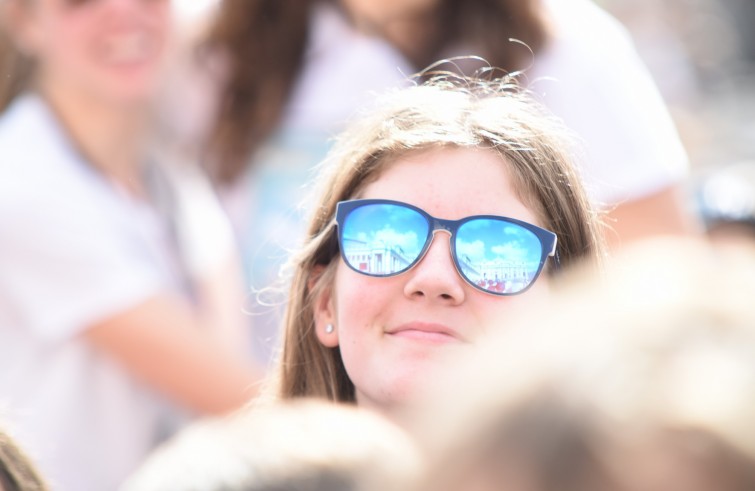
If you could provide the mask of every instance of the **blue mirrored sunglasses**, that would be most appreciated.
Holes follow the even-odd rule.
[[[362,199],[338,202],[336,210],[336,219],[341,257],[352,270],[372,277],[388,277],[406,272],[420,261],[429,248],[436,231],[445,231],[451,235],[450,245],[453,262],[461,277],[475,288],[494,295],[515,295],[525,292],[540,275],[548,256],[554,256],[554,263],[558,268],[558,256],[556,252],[557,237],[554,233],[526,222],[507,217],[490,215],[471,216],[458,220],[447,220],[434,217],[417,207],[402,202],[379,199]]]

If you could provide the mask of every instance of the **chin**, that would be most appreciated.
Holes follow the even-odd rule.
[[[138,103],[151,101],[157,94],[159,87],[160,77],[153,66],[137,67],[114,69],[104,74],[99,78],[100,82],[98,85],[100,94],[114,102],[120,102],[128,104]]]
[[[390,391],[390,402],[395,405],[406,405],[422,399],[433,393],[437,392],[438,386],[442,386],[448,372],[450,361],[446,358],[434,358],[422,360],[422,363],[415,363],[394,378]]]

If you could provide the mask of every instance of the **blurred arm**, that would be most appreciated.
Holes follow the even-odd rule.
[[[98,348],[112,356],[134,375],[182,405],[203,414],[223,413],[236,409],[258,393],[258,383],[261,378],[261,372],[253,367],[245,358],[199,326],[190,308],[177,298],[159,294],[128,310],[97,323],[84,331],[84,336]]]
[[[196,280],[196,290],[198,298],[198,313],[203,328],[222,345],[241,355],[249,355],[252,340],[250,335],[252,324],[249,315],[244,312],[245,299],[243,281],[239,273],[242,269],[235,255],[227,258],[210,272]]]
[[[634,200],[623,202],[608,211],[605,218],[607,232],[606,237],[609,247],[614,250],[630,242],[656,235],[693,235],[702,233],[702,227],[698,220],[686,204],[679,186],[670,186],[650,195]]]

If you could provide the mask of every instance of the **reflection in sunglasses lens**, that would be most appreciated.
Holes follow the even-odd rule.
[[[391,204],[373,204],[360,207],[352,211],[345,221],[342,234],[342,246],[346,260],[351,267],[367,274],[385,276],[398,273],[407,269],[418,257],[428,236],[429,225],[426,219],[416,211],[408,208]]]
[[[523,291],[531,284],[538,272],[543,253],[541,241],[533,232],[517,224],[498,218],[475,218],[463,222],[456,231],[453,249],[458,268],[465,280],[481,289],[492,293],[513,294]],[[388,203],[373,203],[357,207],[350,212],[342,225],[341,244],[344,259],[351,268],[369,275],[378,276],[387,276],[404,272],[416,262],[430,238],[430,224],[425,216],[416,210],[405,206]]]
[[[535,234],[519,225],[496,219],[474,219],[462,224],[457,232],[455,246],[458,263],[462,273],[469,282],[484,290],[496,293],[517,293],[527,288],[534,278],[538,270],[542,254],[542,247],[540,241]]]

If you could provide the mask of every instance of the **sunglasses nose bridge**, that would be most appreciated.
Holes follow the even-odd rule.
[[[442,231],[448,233],[449,235],[453,235],[453,222],[446,220],[437,218],[433,218],[432,225],[432,230],[433,236],[437,232]]]
[[[458,267],[454,258],[454,248],[451,243],[453,239],[454,233],[453,223],[447,220],[433,218],[432,225],[432,231],[427,244],[427,249],[429,249],[438,233],[448,233],[451,258],[458,273]]]
[[[427,247],[430,247],[431,243],[433,242],[435,237],[438,232],[444,232],[448,234],[449,238],[453,237],[453,230],[451,224],[445,220],[433,218],[432,224],[431,235],[429,239]]]
[[[447,228],[442,226],[438,227],[437,226],[432,229],[429,239],[428,237],[428,239],[426,248],[429,249],[434,241],[435,238],[437,233],[441,232],[441,233],[445,232],[446,233],[451,237],[452,235],[452,231]]]

